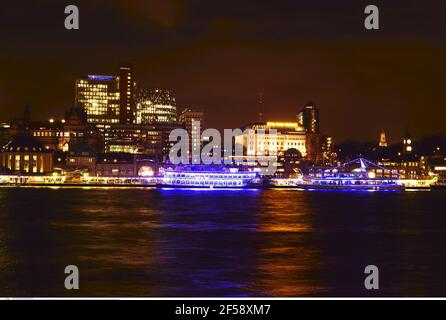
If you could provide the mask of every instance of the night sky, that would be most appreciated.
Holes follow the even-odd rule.
[[[264,117],[271,120],[293,120],[298,110],[311,98],[321,109],[321,126],[323,133],[333,135],[338,142],[348,138],[363,140],[378,139],[381,128],[386,130],[389,140],[397,143],[407,126],[417,136],[445,132],[446,23],[444,19],[446,4],[442,1],[389,0],[383,1],[335,0],[215,1],[150,0],[97,1],[15,1],[3,2],[0,11],[0,122],[20,115],[26,100],[30,102],[34,119],[59,118],[74,102],[74,79],[87,74],[115,74],[120,63],[133,62],[137,85],[151,87],[168,87],[176,90],[179,111],[186,106],[206,109],[207,127],[233,128],[258,120],[258,92],[264,92]],[[363,25],[365,4],[376,4],[380,9],[380,31],[366,31]],[[64,7],[70,4],[78,5],[80,12],[80,31],[67,31],[64,27]]]

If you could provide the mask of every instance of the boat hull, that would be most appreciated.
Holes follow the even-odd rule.
[[[432,185],[431,186],[431,190],[446,190],[446,184],[434,184]]]
[[[204,190],[225,189],[236,189],[234,190],[241,189],[259,189],[263,187],[261,186],[252,185],[238,186],[214,186],[192,185],[184,185],[164,184],[157,184],[156,186],[157,188],[176,189],[200,189]]]
[[[295,187],[306,190],[326,190],[349,191],[404,191],[406,187],[398,185],[379,186],[365,185],[321,185],[305,184],[302,184]]]

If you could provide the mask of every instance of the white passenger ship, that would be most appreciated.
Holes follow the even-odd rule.
[[[399,174],[391,170],[377,165],[363,158],[359,158],[343,164],[306,177],[305,182],[298,186],[305,189],[347,190],[365,190],[369,191],[378,190],[404,190],[405,186],[398,183]]]
[[[193,165],[178,167],[175,169],[166,169],[163,176],[158,179],[157,187],[172,188],[207,188],[211,189],[218,188],[250,188],[259,186],[260,180],[256,172],[241,171],[236,168],[225,168],[200,165]]]

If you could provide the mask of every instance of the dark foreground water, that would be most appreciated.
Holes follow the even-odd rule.
[[[365,192],[305,192],[293,190],[195,191],[191,190],[0,188],[0,296],[192,296],[196,297],[217,296],[446,296],[446,192],[369,193]],[[380,272],[380,290],[371,292],[364,289],[364,267],[370,264],[378,265]],[[67,291],[64,287],[64,266],[75,264],[80,269],[80,291]]]

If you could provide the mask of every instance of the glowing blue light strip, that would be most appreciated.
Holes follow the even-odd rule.
[[[91,80],[96,80],[105,81],[114,80],[115,78],[114,76],[110,76],[94,75],[88,75],[88,79]]]

